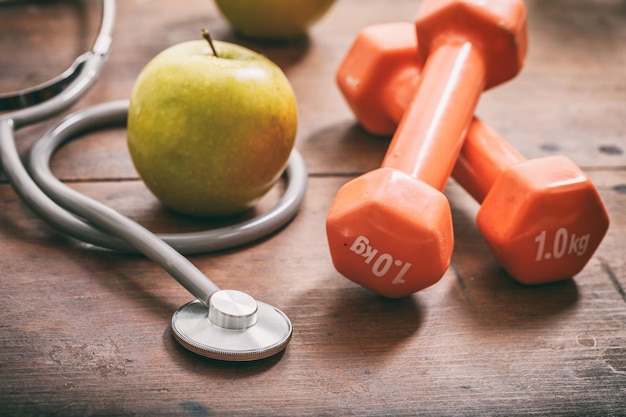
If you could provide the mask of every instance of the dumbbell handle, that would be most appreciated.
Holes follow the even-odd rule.
[[[497,177],[508,167],[527,160],[494,130],[481,120],[475,117],[470,126],[461,152],[452,173],[453,178],[473,197],[481,204],[496,181]]]
[[[587,176],[568,158],[555,156],[528,161],[495,132],[480,120],[471,115],[460,154],[451,174],[481,205],[477,215],[477,224],[489,247],[503,267],[518,281],[525,284],[536,284],[569,278],[579,273],[600,243],[608,227],[609,219],[598,192]],[[337,73],[338,84],[364,128],[374,134],[388,134],[396,130],[404,112],[414,108],[411,98],[420,88],[421,64],[415,57],[419,55],[414,28],[410,23],[397,23],[373,27],[362,34]],[[410,141],[387,152],[400,155],[412,146]],[[417,160],[414,175],[419,176],[419,167],[427,164]],[[430,152],[440,157],[445,150]],[[423,140],[413,146],[424,148]],[[411,190],[404,190],[404,196],[411,195]],[[430,114],[425,119],[432,119],[434,115]],[[415,216],[421,217],[423,210]]]
[[[450,39],[446,42],[440,42],[438,47],[432,51],[425,64],[418,87],[395,133],[382,163],[382,167],[397,169],[412,176],[441,191],[445,186],[460,152],[467,129],[471,121],[480,96],[487,83],[486,61],[480,47],[468,41]]]
[[[525,161],[524,157],[505,141],[499,134],[477,118],[473,118],[467,132],[463,146],[452,171],[452,177],[479,202],[483,201],[499,174],[507,167]],[[382,63],[381,71],[392,74],[381,87],[380,96],[380,108],[387,116],[390,121],[400,122],[408,109],[418,87],[422,73],[418,58],[411,61],[394,59]],[[404,56],[411,54],[418,57],[418,50],[414,27],[411,23],[397,22],[383,26],[376,32],[378,37],[389,44],[403,45]],[[346,88],[349,82],[350,71],[338,71],[338,86]],[[404,158],[418,153],[401,149]],[[415,141],[403,146],[423,147],[425,145]],[[416,166],[423,166],[424,161],[417,161]],[[434,172],[431,168],[430,173],[436,175],[446,175]],[[450,152],[447,148],[438,152]],[[353,64],[348,68],[354,68]]]

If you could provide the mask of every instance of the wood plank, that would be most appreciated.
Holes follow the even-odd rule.
[[[525,67],[517,78],[485,94],[476,113],[488,122],[527,157],[533,158],[557,154],[567,155],[582,167],[618,167],[626,165],[623,122],[626,118],[626,82],[622,74],[625,61],[623,48],[614,48],[616,40],[625,38],[624,13],[613,1],[591,6],[580,3],[568,6],[567,13],[560,13],[561,8],[529,2],[530,49]],[[161,50],[175,43],[195,38],[200,26],[211,26],[217,38],[241,43],[267,55],[283,68],[293,85],[299,99],[300,119],[298,143],[314,174],[364,172],[380,164],[387,143],[367,135],[359,128],[334,83],[334,73],[358,31],[365,25],[380,22],[406,20],[415,15],[418,7],[412,2],[399,2],[393,7],[382,7],[371,1],[366,4],[370,11],[360,19],[348,18],[354,12],[349,2],[338,3],[323,21],[313,29],[309,40],[289,45],[268,45],[237,39],[212,5],[194,4],[200,10],[206,10],[204,22],[191,7],[180,10],[170,10],[165,6],[155,9],[149,23],[135,20],[147,6],[139,4],[122,5],[115,33],[134,33],[132,43],[123,36],[115,37],[112,53],[101,80],[79,107],[114,99],[128,99],[135,78],[145,63]],[[90,167],[85,169],[95,178],[104,178],[97,165],[85,160]],[[131,167],[124,166],[117,174],[122,178],[137,177]],[[83,174],[73,166],[60,174],[74,179]],[[105,151],[126,157],[123,142],[116,142],[116,148]],[[356,161],[350,157],[357,150],[363,156]],[[27,137],[23,148],[29,147],[33,139]],[[585,18],[585,32],[577,31]],[[83,161],[70,154],[72,162]],[[334,148],[338,140],[342,147]],[[75,153],[85,154],[78,148]]]
[[[1,299],[2,322],[3,372],[14,377],[2,383],[3,404],[10,410],[66,410],[68,415],[99,413],[122,415],[157,413],[176,414],[190,408],[230,414],[288,415],[353,414],[365,415],[408,414],[420,410],[428,414],[490,415],[490,410],[561,415],[584,410],[590,415],[626,409],[622,390],[626,379],[624,352],[626,316],[624,302],[605,273],[601,261],[596,257],[575,281],[532,288],[517,285],[499,269],[478,237],[470,215],[473,204],[456,185],[447,192],[458,208],[455,212],[457,243],[452,267],[440,283],[407,299],[395,301],[379,298],[338,275],[331,266],[320,226],[341,179],[312,178],[309,197],[300,215],[281,233],[261,243],[225,253],[193,257],[193,261],[223,286],[244,289],[262,299],[280,306],[291,317],[296,332],[284,356],[253,364],[224,364],[202,359],[181,349],[172,339],[168,326],[171,312],[191,297],[155,265],[139,257],[103,253],[70,245],[29,214],[2,185],[3,207],[3,293]],[[134,208],[138,219],[154,220],[152,204],[135,197],[142,187],[141,183],[123,182],[75,186],[123,210]],[[598,256],[617,251],[606,241]],[[12,224],[13,235],[7,237],[7,224]]]
[[[626,225],[625,116],[626,10],[619,0],[528,0],[531,47],[526,67],[517,79],[484,95],[477,112],[529,158],[563,153],[582,166],[596,184],[611,216],[611,228],[591,261],[574,280],[536,287],[519,286],[497,265],[473,222],[478,205],[452,180],[445,191],[454,211],[455,247],[451,267],[439,283],[404,300],[379,298],[334,271],[326,244],[324,219],[339,187],[353,177],[380,165],[388,139],[371,137],[358,127],[334,84],[333,74],[358,30],[369,24],[413,19],[421,3],[408,1],[341,0],[304,40],[289,45],[259,44],[237,38],[209,0],[189,0],[182,8],[179,2],[119,2],[114,48],[99,83],[76,108],[128,97],[137,73],[153,55],[171,44],[196,37],[200,27],[209,26],[215,37],[248,45],[279,63],[292,81],[299,101],[300,125],[297,145],[308,164],[311,181],[299,216],[278,234],[240,248],[189,258],[221,287],[241,289],[286,311],[294,325],[294,338],[283,355],[253,363],[223,363],[198,357],[176,344],[169,328],[172,312],[193,297],[154,264],[140,256],[99,251],[65,237],[35,217],[0,176],[0,393],[1,415],[128,415],[302,415],[462,415],[618,416],[626,414]],[[126,150],[123,128],[91,134],[63,149],[53,160],[54,171],[76,189],[112,207],[156,231],[185,231],[218,226],[220,222],[191,219],[164,210],[138,179]],[[60,51],[33,70],[30,53],[19,63],[0,56],[0,87],[6,89],[64,67],[85,41],[73,38],[79,25],[63,33],[51,33],[49,43]],[[35,33],[10,43],[4,31],[19,33],[28,20],[4,6],[0,10],[0,49],[14,52],[28,44],[37,49],[43,40]],[[51,13],[64,20],[75,3],[62,2],[62,6],[24,5],[30,13]],[[23,155],[51,122],[19,132],[19,148]],[[281,194],[278,186],[257,208],[264,211]],[[91,3],[84,15],[92,22]]]

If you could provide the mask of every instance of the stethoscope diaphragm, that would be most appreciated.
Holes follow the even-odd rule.
[[[250,361],[266,358],[276,354],[283,350],[291,338],[292,332],[291,322],[283,312],[272,306],[254,299],[246,293],[234,290],[221,290],[212,295],[208,307],[198,300],[193,301],[182,306],[173,315],[171,325],[174,336],[181,345],[194,353],[214,359],[232,361]]]
[[[265,358],[283,351],[292,336],[292,326],[286,315],[276,308],[258,301],[239,291],[221,289],[183,255],[209,252],[240,246],[266,237],[289,223],[298,211],[304,197],[307,184],[307,170],[302,156],[294,148],[285,169],[286,185],[283,194],[272,208],[250,219],[236,224],[203,231],[156,235],[134,221],[101,203],[81,194],[55,177],[50,168],[51,158],[60,147],[87,132],[126,124],[128,101],[104,103],[70,114],[45,133],[31,149],[29,169],[24,166],[16,146],[14,133],[18,129],[41,121],[67,110],[85,94],[95,82],[108,55],[115,10],[115,0],[103,0],[103,16],[99,35],[90,52],[81,56],[67,72],[43,85],[13,94],[0,94],[0,106],[17,103],[18,110],[0,115],[0,163],[7,178],[23,201],[40,217],[62,232],[88,244],[115,251],[142,253],[160,265],[197,299],[176,311],[172,319],[173,336],[185,347],[198,354],[217,359],[233,361],[247,361]],[[49,92],[57,94],[48,98]]]

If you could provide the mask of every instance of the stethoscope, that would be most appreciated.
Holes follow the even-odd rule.
[[[19,92],[0,95],[0,111],[18,109],[0,116],[0,157],[6,175],[16,192],[35,213],[60,231],[89,244],[110,250],[142,253],[162,267],[197,299],[178,308],[172,316],[171,326],[174,337],[184,347],[200,355],[220,360],[239,361],[262,359],[281,352],[293,335],[291,322],[283,312],[240,291],[222,290],[182,255],[220,250],[242,245],[268,235],[287,224],[296,214],[304,198],[307,182],[306,167],[300,154],[294,148],[285,171],[286,189],[274,207],[252,219],[230,226],[200,232],[156,235],[114,210],[75,191],[55,177],[50,168],[50,161],[56,151],[66,143],[89,131],[126,124],[128,101],[104,103],[69,115],[43,135],[30,151],[29,173],[21,161],[16,148],[14,133],[21,128],[44,120],[67,110],[81,98],[95,82],[110,51],[115,12],[115,0],[103,0],[102,22],[97,38],[91,50],[77,58],[64,73],[45,83]]]

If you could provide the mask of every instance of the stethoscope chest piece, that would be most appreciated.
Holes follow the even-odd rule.
[[[43,135],[31,150],[29,170],[24,166],[15,142],[15,131],[66,111],[88,91],[96,80],[109,53],[115,10],[115,0],[103,0],[102,22],[98,36],[91,50],[78,58],[67,71],[45,83],[28,89],[0,95],[0,110],[13,110],[0,115],[0,163],[7,178],[23,201],[37,214],[61,231],[94,246],[117,251],[143,253],[156,262],[198,299],[183,306],[174,314],[171,325],[175,338],[186,348],[202,356],[229,361],[248,361],[266,358],[284,350],[292,335],[292,325],[286,315],[276,308],[258,301],[241,291],[221,290],[183,255],[222,250],[257,241],[284,226],[295,216],[304,198],[308,178],[304,161],[297,150],[293,149],[285,170],[287,185],[282,196],[272,208],[236,224],[191,233],[154,234],[129,218],[95,200],[83,195],[56,178],[50,167],[51,158],[60,147],[82,134],[106,127],[127,124],[128,100],[105,103],[70,114]]]
[[[214,359],[233,361],[250,361],[266,358],[282,351],[290,340],[292,333],[292,325],[287,316],[277,308],[256,300],[247,294],[236,290],[220,290],[211,296],[208,307],[198,300],[185,304],[174,313],[171,325],[174,336],[181,345],[197,354]]]

